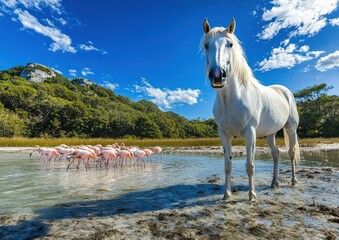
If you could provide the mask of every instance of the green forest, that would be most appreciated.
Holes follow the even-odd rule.
[[[144,100],[135,102],[123,96],[115,94],[112,90],[105,88],[86,79],[78,78],[71,80],[42,65],[36,64],[29,64],[25,67],[19,66],[0,72],[0,137],[56,137],[103,138],[190,138],[217,137],[216,125],[213,119],[203,120],[189,120],[173,112],[163,112],[152,102]],[[28,80],[37,71],[51,75],[40,82],[33,82]],[[28,79],[20,77],[24,71]]]
[[[78,78],[71,80],[62,76],[51,69],[39,64],[29,64],[25,66],[17,66],[8,70],[0,71],[0,137],[43,137],[116,138],[196,138],[217,137],[217,126],[214,119],[200,120],[189,120],[171,111],[165,112],[159,109],[154,103],[144,100],[135,102],[121,95],[116,95],[113,91],[86,79]],[[327,95],[332,86],[322,84],[303,89],[295,93],[300,117],[300,123],[298,133],[300,137],[339,137],[339,97]],[[42,77],[41,81],[32,80],[38,72]]]

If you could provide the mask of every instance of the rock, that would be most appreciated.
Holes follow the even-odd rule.
[[[89,80],[84,78],[77,77],[73,80],[72,81],[72,82],[78,84],[82,86],[88,86],[93,84],[93,82]]]
[[[51,78],[56,76],[56,72],[51,69],[43,65],[35,63],[30,63],[23,69],[20,75],[20,77],[27,79],[28,81],[35,82],[44,82],[46,79]]]

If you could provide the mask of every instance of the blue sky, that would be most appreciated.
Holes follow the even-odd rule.
[[[29,63],[40,63],[58,70],[66,77],[81,76],[112,89],[118,94],[126,96],[136,101],[143,99],[151,100],[165,111],[171,110],[191,119],[212,117],[212,108],[216,92],[211,87],[205,76],[205,59],[199,51],[199,44],[203,33],[202,26],[203,20],[207,17],[212,26],[227,26],[233,16],[236,20],[235,34],[242,41],[249,64],[263,85],[283,84],[293,91],[324,82],[334,87],[330,94],[339,94],[339,0],[286,0],[264,1],[260,0],[246,1],[201,1],[197,0],[139,1],[126,0],[122,1],[86,0],[81,1],[43,0],[0,0],[0,70]]]

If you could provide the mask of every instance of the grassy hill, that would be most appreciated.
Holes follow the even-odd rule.
[[[40,64],[27,64],[27,66],[19,66],[0,72],[0,137],[22,136],[27,137],[44,137],[117,138],[180,138],[217,137],[216,122],[212,119],[204,121],[196,120],[189,120],[173,112],[163,112],[154,103],[144,100],[135,102],[124,96],[116,95],[113,91],[84,78],[76,78],[72,80],[64,77],[52,69]]]

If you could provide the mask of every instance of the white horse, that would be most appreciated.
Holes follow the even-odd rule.
[[[205,49],[204,53],[207,61],[206,70],[212,87],[216,89],[217,93],[216,99],[214,104],[213,113],[218,126],[218,132],[221,139],[224,150],[225,168],[225,186],[224,199],[228,199],[231,195],[231,182],[232,160],[231,140],[233,136],[245,138],[247,155],[246,168],[249,180],[249,199],[254,200],[256,196],[253,177],[255,168],[254,163],[256,140],[257,136],[266,136],[267,142],[270,147],[274,162],[273,178],[271,188],[278,187],[278,164],[279,152],[276,146],[275,139],[276,132],[283,128],[286,146],[289,146],[289,154],[292,166],[292,185],[296,185],[297,181],[295,174],[295,164],[299,164],[300,158],[298,139],[296,131],[299,122],[299,118],[295,101],[293,94],[285,87],[280,85],[264,86],[257,81],[247,63],[241,46],[238,39],[234,34],[235,26],[235,20],[233,18],[228,28],[218,27],[211,29],[206,18],[203,24],[203,29],[205,33],[201,42],[201,47]]]

